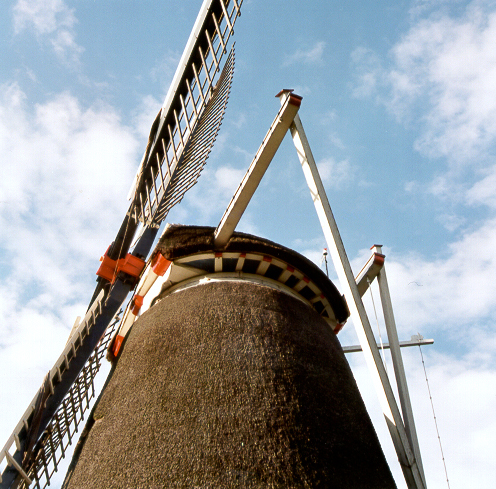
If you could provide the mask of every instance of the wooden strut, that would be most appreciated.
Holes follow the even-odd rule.
[[[281,102],[281,110],[271,126],[260,148],[222,218],[215,232],[215,246],[220,249],[227,244],[235,228],[255,191],[289,127],[306,180],[345,296],[368,366],[373,378],[376,389],[407,485],[410,489],[426,489],[426,484],[413,422],[410,400],[407,394],[406,381],[394,322],[385,273],[382,269],[383,257],[380,247],[376,246],[371,267],[355,280],[336,222],[334,218],[314,159],[300,119],[296,111],[286,112],[295,96],[291,90],[283,90],[277,95]],[[361,296],[367,288],[372,275],[379,277],[382,304],[385,312],[388,333],[395,371],[399,386],[399,393],[405,421],[402,417],[393,390],[381,359]],[[298,97],[297,110],[302,98]]]
[[[225,246],[229,240],[266,171],[297,113],[301,103],[302,98],[289,92],[283,92],[287,95],[283,100],[281,108],[276,116],[267,133],[249,168],[232,199],[221,220],[214,234],[214,243],[216,248],[221,248]]]
[[[296,115],[290,129],[297,152],[329,249],[336,271],[350,310],[350,314],[358,336],[381,403],[386,422],[392,438],[405,479],[409,488],[422,489],[426,488],[425,480],[420,459],[420,452],[412,447],[411,437],[408,433],[396,401],[393,390],[378,351],[373,332],[354,277],[351,268],[336,222],[333,215],[315,162],[299,116]],[[393,362],[399,359],[393,355]],[[409,403],[409,398],[403,402]]]

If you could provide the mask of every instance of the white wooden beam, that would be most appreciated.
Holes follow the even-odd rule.
[[[389,290],[385,267],[379,271],[377,278],[379,286],[381,301],[393,365],[406,432],[410,442],[411,447],[414,453],[420,473],[425,485],[425,477],[422,464],[420,449],[417,436],[412,408],[409,393],[399,342],[397,332]],[[382,247],[376,244],[373,248],[375,254],[382,254]]]
[[[342,288],[350,310],[350,314],[362,347],[366,361],[370,370],[383,411],[408,487],[418,489],[425,489],[425,483],[411,447],[395,397],[377,348],[374,336],[356,283],[351,268],[336,222],[333,215],[314,159],[299,116],[297,114],[290,128],[298,155],[328,246]]]
[[[282,105],[254,158],[249,168],[224,214],[214,234],[214,243],[216,248],[221,248],[225,246],[229,240],[259,184],[296,115],[299,109],[301,102],[301,97],[293,94],[289,91],[282,91]]]

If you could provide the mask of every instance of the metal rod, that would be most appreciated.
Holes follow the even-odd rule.
[[[196,82],[199,92],[199,94],[202,100],[202,103],[205,104],[205,95],[204,95],[201,83],[198,72],[196,66],[194,62],[192,62],[192,66]]]
[[[406,347],[419,346],[426,345],[430,345],[434,344],[434,339],[413,339],[413,336],[411,340],[399,342],[399,345],[401,348]],[[363,351],[361,345],[354,345],[350,346],[342,346],[344,353],[352,353],[359,352]],[[384,343],[381,345],[377,343],[377,349],[382,348],[387,349],[391,348],[389,343]]]
[[[201,7],[198,15],[177,68],[162,107],[167,108],[171,107],[176,93],[179,89],[180,81],[183,75],[184,70],[187,65],[189,60],[193,57],[193,52],[199,35],[213,3],[213,0],[204,0]]]
[[[198,113],[197,109],[194,95],[191,89],[191,86],[188,80],[186,80],[186,82],[190,99],[192,104],[193,109],[195,116],[195,120],[199,119],[198,118]]]
[[[183,135],[179,121],[178,115],[176,110],[173,111],[176,124],[177,131],[179,135],[180,141],[183,149],[185,147],[184,142]]]
[[[232,33],[233,28],[230,18],[223,0],[219,0],[221,4],[222,8],[226,21],[226,22],[229,27],[229,29]]]
[[[217,73],[219,70],[219,63],[216,57],[215,49],[214,49],[208,30],[205,30],[205,33],[209,46],[212,56],[213,61],[215,65]]]
[[[199,45],[198,50],[199,52],[202,60],[202,64],[204,68],[205,72],[206,80],[207,82],[208,80],[209,94],[212,87],[212,81],[207,63],[206,58],[204,55],[203,51]]]
[[[165,142],[164,138],[161,139],[163,140],[161,140],[164,153],[164,162],[166,163],[168,178],[169,176],[169,182],[171,178],[170,164],[168,156],[168,151]]]
[[[31,480],[21,467],[11,455],[8,451],[5,452],[5,456],[7,459],[7,463],[15,468],[28,485],[30,485],[32,481]]]
[[[191,127],[189,117],[186,109],[186,105],[184,99],[182,95],[180,95],[180,99],[183,111],[185,118],[186,124],[190,133],[191,133]]]
[[[212,16],[219,40],[219,41],[222,46],[223,52],[226,53],[226,48],[221,31],[216,17],[214,12],[212,12]]]

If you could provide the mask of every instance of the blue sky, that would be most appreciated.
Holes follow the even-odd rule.
[[[188,224],[216,225],[280,106],[274,96],[281,88],[292,88],[304,98],[300,112],[354,271],[359,272],[374,242],[384,245],[390,287],[401,341],[420,331],[436,345],[423,348],[451,487],[495,487],[496,391],[495,333],[496,219],[496,1],[347,1],[245,0],[236,28],[236,69],[231,97],[219,137],[200,181],[166,220]],[[83,315],[92,292],[98,260],[114,237],[127,207],[126,197],[143,152],[151,123],[159,110],[202,1],[198,0],[74,0],[5,0],[0,7],[0,168],[0,271],[0,445],[5,441],[62,349],[76,316]],[[238,228],[261,235],[302,252],[319,263],[325,242],[300,170],[294,147],[289,137],[283,143]],[[429,487],[447,487],[418,348],[403,351]],[[399,486],[405,486],[361,355],[348,356]],[[339,336],[343,344],[357,343],[351,320]]]

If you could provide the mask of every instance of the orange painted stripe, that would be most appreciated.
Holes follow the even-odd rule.
[[[133,306],[132,311],[131,311],[134,316],[137,316],[143,304],[144,297],[139,295],[136,295],[134,298]]]
[[[166,259],[161,253],[157,253],[152,262],[152,269],[155,274],[159,276],[163,276],[171,264],[172,262]]]
[[[117,357],[121,347],[124,340],[124,336],[118,335],[117,335],[114,341],[113,350],[113,354],[116,358]]]

